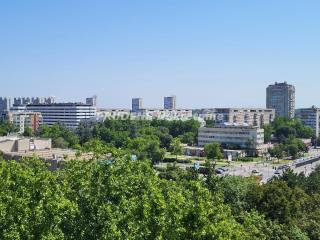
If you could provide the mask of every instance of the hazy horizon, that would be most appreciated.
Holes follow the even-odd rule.
[[[286,81],[296,86],[296,107],[320,106],[320,96],[318,92],[320,85],[319,59],[320,53],[320,18],[318,12],[320,1],[270,1],[266,2],[250,1],[230,1],[226,2],[204,1],[188,1],[174,2],[166,0],[160,1],[51,1],[30,0],[32,1],[0,1],[0,27],[3,36],[0,40],[0,80],[2,84],[0,96],[56,96],[58,101],[84,101],[86,97],[97,95],[99,107],[131,108],[131,97],[143,97],[145,107],[162,107],[164,95],[177,95],[177,106],[183,108],[222,107],[265,107],[265,89],[269,84]]]

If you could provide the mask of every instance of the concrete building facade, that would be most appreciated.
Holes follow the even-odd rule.
[[[97,96],[91,96],[93,97],[86,98],[86,104],[96,107],[97,107]]]
[[[223,145],[232,145],[237,146],[240,148],[245,148],[258,150],[262,148],[264,144],[264,130],[260,128],[251,126],[238,125],[232,124],[226,124],[211,128],[207,127],[203,127],[199,128],[198,133],[198,146],[202,147],[208,144],[213,142],[217,142]]]
[[[98,122],[102,122],[106,120],[107,119],[129,119],[131,116],[131,110],[129,109],[125,109],[118,108],[114,109],[101,109],[97,110],[97,116],[96,118]]]
[[[7,97],[0,97],[0,112],[6,112],[10,110],[11,106],[11,98]]]
[[[132,112],[137,112],[142,109],[143,109],[143,99],[141,98],[133,98],[132,101]]]
[[[81,122],[92,121],[96,121],[96,107],[87,104],[79,103],[56,103],[52,104],[32,104],[26,105],[26,111],[38,112],[42,114],[43,124],[51,126],[57,123],[60,123],[71,129],[77,128]]]
[[[177,108],[176,101],[176,96],[171,96],[167,97],[164,97],[164,109],[168,109],[175,110]]]
[[[131,115],[132,119],[141,119],[150,120],[154,119],[171,120],[188,120],[193,118],[192,110],[190,109],[177,109],[173,110],[169,109],[141,109],[140,111],[136,112],[132,112]]]
[[[25,129],[28,128],[32,129],[33,132],[35,132],[39,127],[42,123],[42,114],[38,112],[27,112],[29,111],[22,112],[16,111],[18,112],[13,111],[12,112],[8,112],[8,116],[7,117],[9,121],[10,122],[19,129],[19,133],[24,133]]]
[[[14,101],[13,105],[16,106],[21,106],[31,104],[51,104],[55,103],[55,97],[17,97],[13,99],[15,100]]]
[[[319,137],[320,131],[320,108],[317,108],[314,106],[310,108],[306,108],[298,109],[295,111],[295,116],[305,125],[310,127],[314,130],[314,134],[318,137]]]
[[[223,123],[246,124],[252,126],[257,126],[261,128],[266,124],[273,122],[275,117],[275,109],[255,108],[215,108],[213,109],[203,109],[198,113],[199,117],[205,120],[212,120],[218,123]]]
[[[275,112],[276,116],[283,117],[290,119],[293,119],[295,114],[295,87],[292,85],[286,83],[288,82],[280,83],[276,83],[268,86],[266,90],[266,107],[268,108],[275,109]]]

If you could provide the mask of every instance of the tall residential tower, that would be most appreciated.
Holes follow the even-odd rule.
[[[10,110],[11,106],[11,99],[8,97],[0,97],[0,112],[5,112]]]
[[[295,110],[295,87],[292,85],[286,83],[288,82],[280,83],[276,83],[268,86],[266,90],[266,107],[270,109],[275,109],[275,112],[276,116],[283,117],[290,119],[294,118]]]
[[[133,98],[132,101],[132,112],[137,112],[143,108],[143,99],[141,98]]]
[[[164,97],[164,109],[168,109],[175,110],[176,108],[176,96],[171,96],[169,97]]]

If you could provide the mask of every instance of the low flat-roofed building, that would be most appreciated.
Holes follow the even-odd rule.
[[[14,153],[23,152],[27,152],[37,150],[47,150],[52,148],[52,144],[51,139],[39,138],[29,138],[14,136],[6,136],[4,137],[0,137],[0,151],[4,153],[9,153],[16,152]]]
[[[36,157],[48,163],[50,170],[58,170],[62,166],[65,161],[70,160],[77,160],[75,159],[84,160],[88,160],[93,158],[93,153],[80,153],[80,155],[77,154],[77,151],[70,149],[64,149],[52,148],[51,139],[39,138],[28,138],[16,136],[7,136],[3,137],[0,137],[0,150],[3,154],[4,159],[9,160],[16,160],[18,161],[23,158],[31,158]]]

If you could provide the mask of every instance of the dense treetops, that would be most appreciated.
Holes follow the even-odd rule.
[[[0,161],[0,239],[169,239],[266,239],[320,239],[320,190],[319,186],[320,168],[307,177],[289,171],[283,177],[274,179],[265,185],[260,185],[253,179],[228,176],[221,178],[212,175],[205,181],[195,173],[169,166],[166,174],[158,175],[148,160],[133,161],[125,158],[120,158],[115,161],[69,161],[64,169],[56,172],[50,172],[43,162],[36,159],[26,159],[19,163],[12,161]]]
[[[302,124],[300,120],[296,119],[293,119],[289,120],[285,118],[282,118],[278,117],[270,124],[264,126],[265,134],[265,142],[269,142],[271,140],[272,134],[275,138],[276,137],[279,142],[285,142],[287,139],[292,138],[311,138],[315,135],[314,134],[313,130],[309,127]]]
[[[61,125],[57,124],[51,127],[45,126],[41,126],[36,135],[43,137],[49,137],[53,139],[55,143],[59,143],[63,147],[73,147],[79,144],[83,144],[93,138],[98,139],[111,146],[119,148],[126,147],[130,140],[140,137],[150,137],[158,141],[161,147],[164,148],[169,149],[173,138],[179,137],[183,143],[192,144],[196,143],[198,129],[201,125],[197,120],[179,121],[155,120],[151,121],[141,120],[118,120],[108,119],[102,123],[81,124],[75,132],[73,132]],[[64,142],[56,141],[60,138],[63,138]]]
[[[293,119],[289,120],[284,118],[276,118],[274,122],[270,124],[264,126],[265,136],[265,142],[268,142],[272,140],[272,136],[274,137],[277,143],[275,147],[269,151],[272,157],[281,158],[290,156],[294,159],[298,157],[302,153],[308,151],[305,145],[301,139],[304,138],[309,138],[309,139],[313,138],[314,132],[310,127],[304,125],[297,119]]]

